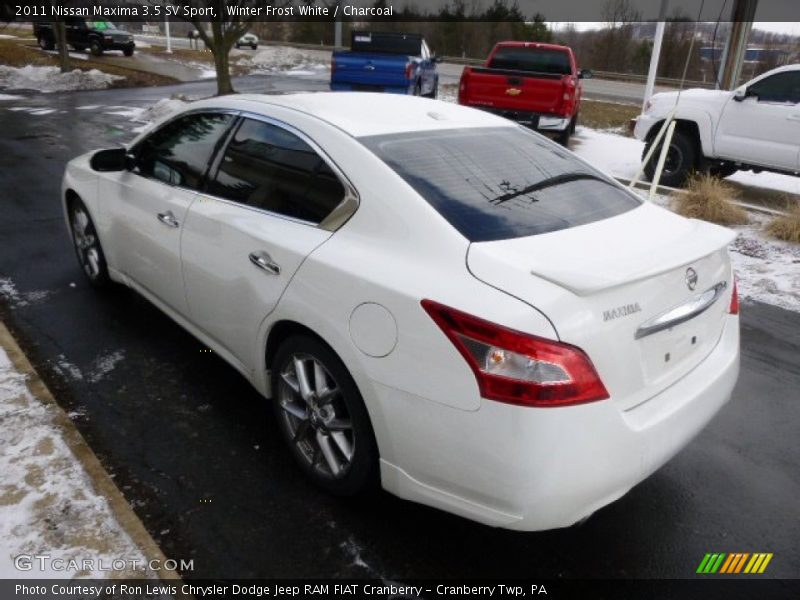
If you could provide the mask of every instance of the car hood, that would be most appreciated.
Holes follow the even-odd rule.
[[[663,92],[653,95],[650,100],[651,106],[651,110],[659,112],[665,112],[669,110],[678,102],[679,106],[694,105],[701,105],[704,107],[708,107],[718,104],[724,104],[729,98],[732,92],[721,90],[714,90],[695,88],[676,92]]]

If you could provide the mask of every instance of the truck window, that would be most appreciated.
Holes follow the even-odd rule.
[[[455,228],[471,242],[491,241],[536,235],[583,225],[618,215],[633,209],[642,204],[639,199],[556,144],[521,127],[494,127],[429,131],[363,137],[359,140],[397,173],[426,200]]]
[[[569,57],[566,51],[531,47],[523,47],[505,46],[498,49],[494,55],[489,66],[496,69],[527,71],[552,74],[567,75],[572,73]]]

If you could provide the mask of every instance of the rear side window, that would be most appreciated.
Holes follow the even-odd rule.
[[[226,148],[216,176],[209,186],[209,193],[249,206],[314,223],[319,223],[343,200],[345,193],[343,185],[325,161],[303,140],[289,131],[268,123],[249,119],[245,119]]]
[[[515,70],[562,75],[567,75],[572,73],[569,57],[566,51],[531,47],[500,47],[493,56],[490,67],[496,69]]]
[[[640,200],[554,143],[521,127],[498,127],[419,132],[365,137],[359,139],[420,194],[455,228],[472,242],[491,241],[536,235],[569,228],[616,216],[640,205]]]
[[[165,183],[184,187],[195,190],[200,188],[210,159],[221,137],[231,122],[232,115],[214,113],[206,114],[191,114],[177,119],[164,126],[142,141],[134,151],[137,157],[135,171],[142,176],[159,180]]]

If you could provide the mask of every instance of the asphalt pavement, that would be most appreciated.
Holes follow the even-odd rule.
[[[660,471],[580,526],[542,533],[518,533],[493,529],[379,492],[358,500],[333,498],[307,484],[284,447],[267,404],[236,372],[134,292],[120,288],[98,293],[86,284],[76,262],[61,215],[58,187],[66,161],[80,153],[130,140],[134,128],[123,108],[146,106],[174,93],[201,95],[213,93],[214,82],[159,88],[33,95],[0,104],[0,315],[168,557],[194,560],[194,571],[186,577],[375,577],[398,581],[415,577],[592,577],[691,578],[706,552],[774,552],[766,577],[784,578],[800,576],[800,443],[800,315],[757,303],[742,304],[742,372],[732,401],[699,437]],[[235,81],[241,91],[280,91],[317,85],[287,76]],[[29,111],[37,107],[57,110],[37,116]]]

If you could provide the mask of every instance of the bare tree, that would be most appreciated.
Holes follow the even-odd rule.
[[[258,17],[258,8],[263,8],[264,3],[257,0],[167,0],[170,5],[178,8],[178,18],[192,24],[198,32],[199,37],[213,56],[215,65],[217,85],[217,95],[231,94],[235,92],[231,80],[229,54],[236,42],[251,26]],[[291,0],[281,0],[269,3],[276,8],[284,8],[291,4]],[[206,30],[209,8],[216,17],[210,23],[210,30]],[[162,0],[149,0],[150,4],[164,8]]]

